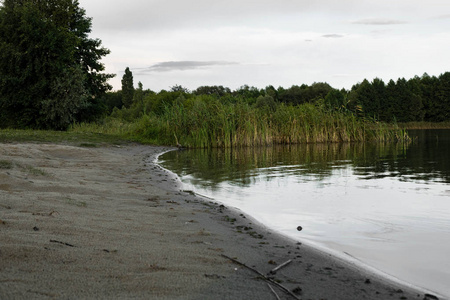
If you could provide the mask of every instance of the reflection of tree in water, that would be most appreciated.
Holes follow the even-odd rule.
[[[350,166],[354,169],[354,173],[362,179],[371,179],[387,177],[398,177],[402,180],[434,180],[439,179],[450,183],[450,161],[447,157],[450,152],[450,130],[423,131],[412,132],[412,136],[418,136],[417,140],[410,144],[393,143],[389,144],[360,143],[352,144],[345,143],[333,144],[314,144],[234,149],[202,149],[170,152],[162,156],[163,166],[182,176],[190,175],[193,184],[205,187],[214,188],[223,181],[227,181],[231,184],[246,186],[251,184],[256,180],[267,180],[286,175],[307,176],[319,181],[330,176],[336,168]]]
[[[425,181],[437,181],[450,182],[450,162],[449,158],[450,148],[450,130],[415,130],[410,132],[410,136],[414,137],[414,141],[406,146],[397,143],[395,148],[388,151],[383,151],[378,154],[376,152],[378,147],[373,145],[369,151],[375,152],[368,155],[363,159],[360,155],[354,160],[355,174],[359,175],[364,179],[369,179],[389,177],[397,177],[403,181],[414,181],[418,180]]]

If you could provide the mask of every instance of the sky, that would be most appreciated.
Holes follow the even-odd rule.
[[[450,1],[442,0],[266,0],[80,0],[80,6],[86,9],[86,15],[93,18],[91,38],[98,38],[112,52],[102,60],[108,73],[118,74],[110,82],[116,91],[121,89],[121,81],[125,68],[129,67],[133,74],[135,87],[140,80],[145,88],[157,91],[179,85],[192,90],[204,85],[222,85],[233,90],[245,85],[263,88],[269,85],[286,87],[317,82],[326,82],[335,88],[350,89],[353,85],[366,79],[382,78],[385,82],[403,77],[407,79],[426,73],[437,76],[450,70]]]

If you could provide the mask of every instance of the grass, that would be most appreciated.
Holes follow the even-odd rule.
[[[0,169],[12,169],[13,167],[13,163],[10,161],[4,160],[0,160]]]
[[[71,205],[79,207],[85,207],[83,208],[87,207],[87,203],[84,201],[78,201],[73,199],[69,197],[67,197],[65,198],[68,204]]]
[[[157,144],[172,145],[180,144],[185,147],[196,148],[213,148],[246,147],[264,146],[282,144],[327,143],[332,142],[359,142],[376,140],[381,142],[396,141],[407,138],[406,131],[396,128],[392,128],[382,123],[376,123],[359,119],[350,113],[331,111],[312,104],[305,104],[298,106],[292,106],[280,104],[275,111],[256,108],[244,102],[233,104],[225,104],[213,99],[207,101],[199,100],[190,102],[190,106],[177,103],[166,107],[163,113],[159,115],[153,114],[145,115],[135,122],[130,132],[134,139]]]
[[[19,143],[23,142],[40,143],[52,143],[65,144],[86,147],[95,147],[103,145],[111,145],[124,144],[129,142],[124,135],[108,133],[104,133],[96,131],[91,124],[91,130],[80,130],[58,131],[34,130],[4,129],[0,129],[0,143]]]
[[[33,167],[33,166],[26,165],[24,166],[20,166],[22,170],[32,175],[37,176],[49,176],[49,174],[43,170],[42,170],[38,168]]]
[[[317,104],[306,104],[295,106],[280,104],[275,107],[256,107],[243,101],[232,103],[224,103],[212,97],[197,97],[184,102],[176,101],[167,105],[158,113],[154,112],[135,114],[140,116],[127,121],[118,117],[109,117],[100,122],[74,124],[67,132],[55,131],[25,130],[0,130],[0,142],[42,142],[59,143],[87,147],[134,142],[158,145],[180,145],[191,148],[217,148],[250,147],[295,144],[377,141],[382,142],[403,141],[408,139],[406,131],[398,127],[361,119],[349,112],[330,111]]]

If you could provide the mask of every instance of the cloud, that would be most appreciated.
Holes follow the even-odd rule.
[[[407,24],[407,22],[399,20],[392,19],[372,18],[370,19],[363,19],[350,22],[353,24],[366,25],[392,25]]]
[[[326,35],[322,35],[322,37],[327,38],[343,38],[344,36],[345,35],[335,34],[324,34]]]
[[[217,66],[223,66],[236,65],[240,64],[236,62],[224,61],[169,61],[165,62],[160,62],[151,66],[147,68],[143,68],[137,69],[139,73],[158,72],[168,72],[177,70],[180,71],[192,70],[195,69],[212,67]]]
[[[276,1],[270,0],[260,0],[256,2],[248,0],[193,0],[189,1],[181,0],[132,0],[124,1],[112,0],[108,1],[107,14],[105,14],[105,5],[102,1],[80,0],[81,6],[85,8],[88,16],[93,17],[94,26],[108,31],[141,31],[177,30],[181,28],[190,28],[219,27],[243,24],[251,26],[255,24],[264,25],[268,23],[282,23],[291,18],[297,21],[301,16],[305,17],[309,12],[330,13],[344,12],[350,10],[354,11],[361,5],[358,0],[342,0],[338,1],[324,0],[280,0]]]
[[[444,15],[437,16],[433,19],[450,19],[450,14],[446,14]]]

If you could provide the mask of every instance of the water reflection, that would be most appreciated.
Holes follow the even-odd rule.
[[[448,157],[450,152],[449,131],[441,130],[423,130],[421,131],[411,131],[410,135],[416,138],[413,142],[406,144],[376,144],[372,143],[344,144],[317,144],[255,148],[229,149],[201,149],[169,152],[160,158],[165,167],[183,176],[191,175],[194,183],[206,188],[216,189],[219,183],[226,181],[244,187],[253,184],[256,178],[267,180],[279,176],[289,176],[293,175],[312,176],[318,181],[332,175],[333,169],[351,166],[359,178],[368,180],[389,177],[396,177],[404,181],[418,180],[427,182],[431,181],[450,182],[450,161]]]
[[[307,240],[342,253],[347,253],[378,269],[407,281],[436,291],[450,297],[450,261],[447,256],[450,251],[450,130],[410,131],[411,137],[416,137],[413,142],[405,144],[331,144],[307,145],[261,148],[173,151],[160,157],[161,164],[179,175],[181,179],[189,188],[240,209],[267,225],[295,239]],[[296,231],[298,225],[303,225],[303,232]]]

